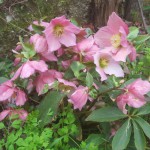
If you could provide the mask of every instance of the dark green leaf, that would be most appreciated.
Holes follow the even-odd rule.
[[[93,84],[93,79],[92,75],[88,72],[87,71],[86,80],[86,85],[90,88]]]
[[[42,32],[45,28],[44,26],[43,26],[32,24],[32,27],[35,32],[41,34]]]
[[[144,134],[142,130],[135,121],[132,121],[134,130],[134,142],[137,149],[138,150],[145,150],[146,142]]]
[[[118,108],[114,107],[106,107],[102,108],[95,110],[90,114],[86,120],[87,121],[103,122],[109,122],[121,119],[127,117],[127,115],[123,114]]]
[[[137,44],[141,44],[150,38],[150,35],[140,35],[134,39],[134,43]]]
[[[87,145],[88,143],[92,143],[97,146],[98,146],[103,143],[105,142],[103,136],[100,134],[90,134],[86,140]]]
[[[124,150],[127,146],[130,140],[131,132],[132,129],[131,126],[130,120],[127,120],[121,127],[117,132],[114,137],[112,143],[112,150]]]
[[[58,91],[52,91],[48,93],[43,100],[39,105],[38,107],[39,113],[39,119],[41,120],[40,125],[43,126],[51,122],[54,116],[56,115],[57,111],[59,105],[61,100],[63,99],[64,95],[65,94],[63,94]],[[50,110],[53,112],[53,116],[50,116],[48,115]]]
[[[138,123],[143,130],[146,136],[150,139],[150,124],[140,117],[136,117],[134,120]]]
[[[150,103],[147,103],[146,105],[138,109],[137,109],[135,114],[138,115],[146,115],[150,113]]]

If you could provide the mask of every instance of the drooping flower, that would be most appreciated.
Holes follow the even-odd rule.
[[[39,95],[41,95],[45,85],[48,84],[46,85],[50,86],[57,80],[55,79],[62,78],[63,77],[62,73],[59,72],[55,70],[48,70],[45,72],[43,72],[38,75],[34,82],[35,86],[36,86],[36,90]]]
[[[26,121],[26,118],[28,115],[27,111],[26,111],[22,109],[15,110],[10,108],[10,109],[3,110],[0,114],[0,121],[1,121],[7,117],[7,116],[12,117],[16,115],[18,115],[19,118],[24,121],[25,119]]]
[[[78,43],[77,44],[74,48],[74,51],[79,54],[82,55],[84,63],[85,62],[93,61],[93,55],[97,53],[95,52],[98,52],[99,48],[98,49],[97,45],[94,44],[94,40],[92,36],[89,37],[83,40]]]
[[[57,61],[57,57],[51,52],[48,52],[48,46],[47,41],[44,36],[38,35],[40,34],[36,34],[30,37],[30,43],[34,45],[34,48],[37,53],[41,56],[41,60],[42,59],[45,61]]]
[[[0,101],[9,101],[13,103],[14,100],[16,102],[14,103],[18,106],[20,106],[24,105],[27,100],[26,95],[25,93],[18,88],[16,87],[15,86],[11,80],[7,81],[1,84],[0,87]]]
[[[107,79],[107,78],[106,74],[111,75],[115,75],[117,77],[124,77],[124,73],[120,65],[114,60],[113,59],[110,54],[106,53],[100,52],[98,54],[97,52],[94,56],[94,62],[96,66],[96,70],[100,75],[101,77],[101,81],[103,81]]]
[[[76,45],[76,38],[75,34],[78,34],[80,31],[80,29],[74,25],[68,20],[64,17],[66,16],[60,16],[62,17],[57,17],[54,19],[52,19],[48,27],[47,26],[44,32],[46,37],[46,39],[48,43],[48,48],[49,52],[52,52],[58,50],[61,46],[61,44],[66,45],[64,46],[68,47]]]
[[[128,55],[133,56],[131,60],[132,61],[134,61],[136,57],[136,52],[134,47],[128,42],[127,37],[127,36],[129,32],[128,26],[125,23],[114,11],[109,18],[108,23],[107,21],[107,26],[100,28],[98,32],[95,34],[94,38],[97,45],[99,45],[99,47],[103,49],[103,48],[110,47],[109,49],[113,56],[116,61],[121,61],[125,62]],[[120,57],[121,56],[123,57]]]
[[[124,90],[125,92],[117,97],[116,101],[119,108],[120,109],[122,110],[124,114],[127,114],[126,105],[129,105],[131,107],[138,108],[143,106],[146,102],[144,95],[148,93],[150,90],[150,83],[148,81],[144,81],[140,79],[135,80],[133,83],[132,83],[125,87]]]
[[[22,65],[16,72],[14,75],[15,76],[11,79],[13,80],[17,79],[20,75],[20,78],[25,79],[23,78],[27,78],[34,74],[36,71],[41,72],[46,72],[44,71],[48,70],[48,66],[47,65],[43,60],[37,61],[29,61],[29,60],[23,64]]]
[[[78,109],[81,110],[85,104],[86,104],[89,97],[88,92],[88,88],[83,86],[80,86],[76,89],[75,89],[73,93],[69,96],[69,100],[68,101],[73,104],[74,108],[74,109]]]

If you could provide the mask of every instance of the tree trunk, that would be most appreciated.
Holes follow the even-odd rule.
[[[98,27],[102,27],[102,26],[106,25],[109,15],[114,11],[120,14],[124,13],[121,11],[123,10],[122,7],[124,5],[122,5],[123,0],[92,0],[91,5],[91,7],[89,13],[90,18],[89,18],[91,23],[92,21],[96,30]]]

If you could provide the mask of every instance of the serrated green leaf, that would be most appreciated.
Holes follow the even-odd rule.
[[[5,127],[4,123],[0,122],[0,129],[6,128]]]
[[[71,68],[75,76],[78,78],[80,74],[80,70],[84,69],[85,67],[83,64],[77,61],[75,61],[71,64]]]
[[[58,91],[52,91],[50,92],[45,96],[43,100],[39,105],[37,109],[39,110],[39,120],[40,120],[42,121],[38,124],[41,126],[44,126],[52,121],[53,117],[56,115],[57,111],[59,105],[61,100],[62,100],[65,95],[61,93]],[[53,116],[46,115],[48,114],[50,109],[51,109],[52,113],[53,111]]]
[[[139,29],[137,27],[133,27],[133,26],[129,28],[129,33],[127,37],[128,40],[131,41],[135,38],[136,38],[139,32]]]
[[[103,108],[102,108],[95,110],[87,117],[86,121],[90,121],[101,122],[109,122],[117,120],[124,118],[125,118],[128,116],[124,114],[117,108],[115,107],[105,107]]]
[[[142,130],[134,120],[131,122],[133,123],[134,133],[134,142],[137,149],[138,150],[145,150],[146,144],[146,140],[144,134]]]
[[[11,124],[11,127],[18,129],[20,128],[22,121],[20,120],[16,120],[12,122],[14,123]]]
[[[136,44],[141,44],[150,38],[150,35],[139,35],[139,36],[135,38],[133,42]]]
[[[143,130],[146,136],[150,139],[150,124],[140,117],[136,117],[134,120],[138,123]]]
[[[41,34],[42,32],[45,28],[44,26],[43,26],[32,24],[32,27],[35,32]]]
[[[139,115],[146,115],[150,113],[150,103],[147,103],[147,104],[140,108],[136,109],[136,113],[134,114]]]
[[[130,120],[127,120],[116,133],[113,139],[112,144],[112,150],[124,150],[127,146],[130,140],[131,132],[132,129],[131,126]]]
[[[86,85],[90,88],[93,84],[93,79],[92,75],[88,72],[87,71],[86,80]]]

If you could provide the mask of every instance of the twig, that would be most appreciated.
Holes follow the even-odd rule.
[[[138,0],[138,4],[141,16],[144,28],[147,34],[147,26],[143,12],[141,4],[141,2],[142,1]]]

